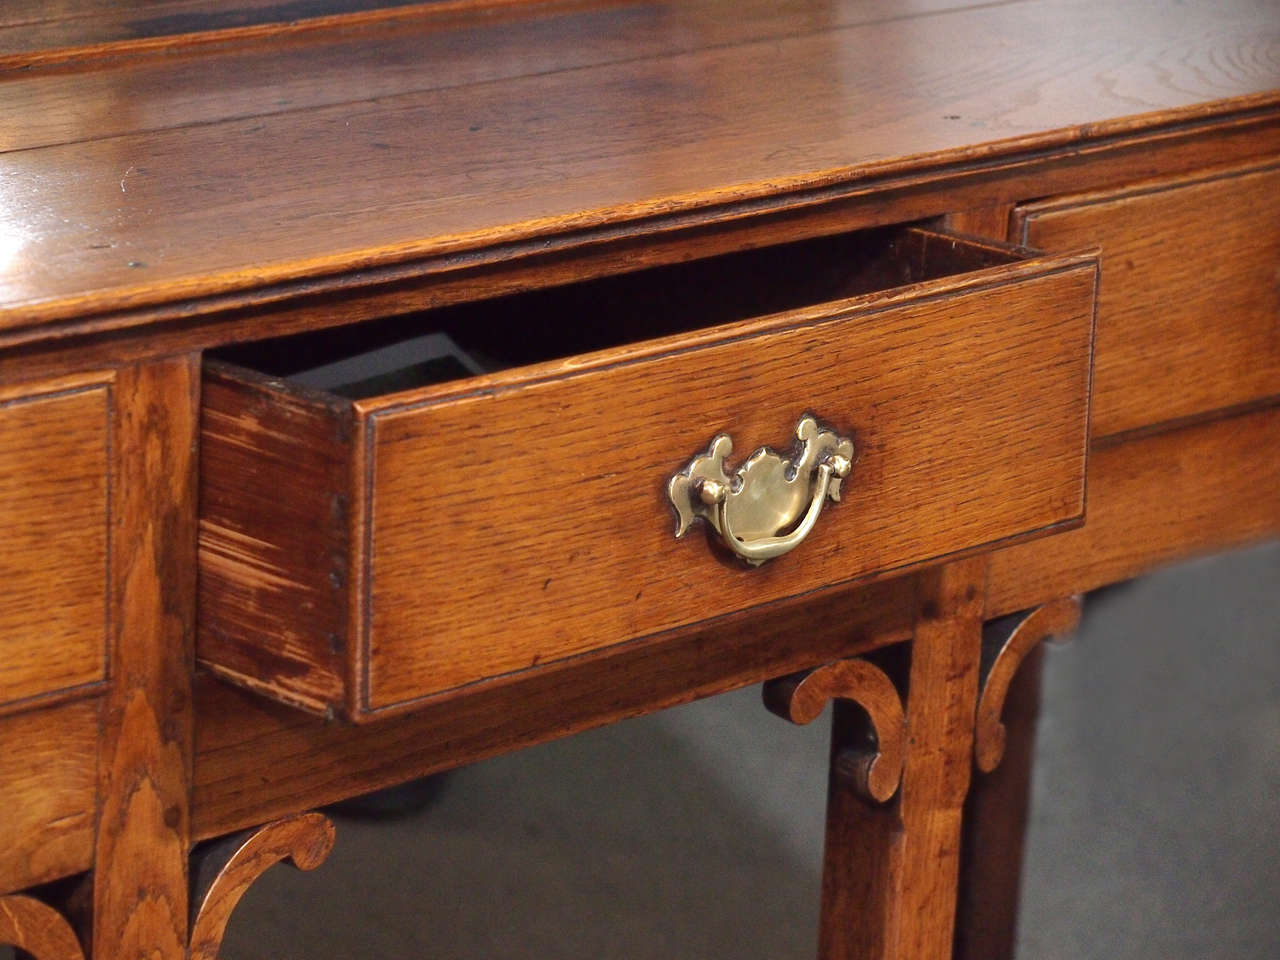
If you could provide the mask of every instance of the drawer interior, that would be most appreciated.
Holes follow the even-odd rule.
[[[235,346],[213,354],[219,359],[354,400],[541,362],[935,280],[1019,260],[1017,249],[914,227],[892,227],[765,247],[481,301],[383,318],[373,322]]]

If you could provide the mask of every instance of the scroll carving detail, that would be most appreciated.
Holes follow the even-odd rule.
[[[246,891],[267,869],[286,859],[300,870],[312,870],[324,862],[333,847],[335,832],[332,822],[319,813],[307,813],[276,821],[260,828],[234,850],[213,879],[200,903],[191,934],[190,960],[217,960],[230,916]]]
[[[794,723],[807,724],[817,717],[831,699],[852,700],[867,714],[874,736],[875,744],[836,759],[837,767],[850,776],[858,792],[867,799],[882,803],[890,799],[898,788],[905,758],[906,724],[901,698],[893,683],[879,667],[866,660],[849,659],[766,682],[763,691],[765,704],[774,713]]]
[[[0,896],[0,944],[10,945],[39,960],[84,960],[84,953],[76,936],[67,920],[57,911],[40,901],[25,895]]]
[[[976,764],[982,772],[989,773],[999,765],[1005,751],[1006,731],[1000,719],[1011,681],[1025,657],[1040,642],[1051,637],[1064,637],[1075,630],[1080,621],[1081,601],[1078,596],[1056,600],[1038,607],[1013,623],[1012,628],[997,621],[988,625],[994,635],[984,638],[984,659],[990,659],[990,666],[985,672],[976,712],[974,748]]]

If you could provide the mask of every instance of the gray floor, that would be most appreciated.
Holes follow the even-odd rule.
[[[328,864],[310,875],[277,867],[249,893],[232,922],[224,960],[348,958],[580,958],[584,960],[812,958],[824,797],[825,723],[795,729],[765,713],[753,688],[474,766],[452,775],[437,803],[418,816],[382,824],[339,819],[339,842]],[[1032,958],[1280,958],[1280,545],[1174,569],[1092,597],[1075,643],[1050,651],[1021,924],[1021,956]]]

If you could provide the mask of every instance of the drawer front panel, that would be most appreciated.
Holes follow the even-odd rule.
[[[1062,198],[1026,206],[1015,213],[1014,234],[1024,243],[1044,249],[1068,249],[1098,245],[1102,251],[1093,418],[1094,436],[1102,436],[1243,404],[1280,393],[1280,169],[1274,166],[1142,185],[1131,188]]]
[[[0,894],[29,887],[90,868],[92,861],[96,796],[98,701],[82,701],[0,718],[0,780],[5,790],[5,812],[0,818]]]
[[[860,313],[808,320],[786,328],[469,396],[374,409],[364,423],[362,600],[357,609],[362,710],[374,712],[406,707],[416,699],[830,585],[870,577],[1082,517],[1095,269],[1079,262],[1038,275]],[[722,431],[735,438],[734,464],[760,445],[787,448],[796,420],[807,411],[854,440],[856,459],[841,502],[829,507],[808,539],[792,552],[753,570],[712,551],[700,535],[674,539],[675,514],[664,496],[667,480]]]
[[[82,692],[106,678],[109,499],[108,464],[110,388],[100,381],[47,384],[36,390],[26,386],[22,395],[0,394],[0,578],[6,586],[0,594],[0,712],[11,711],[52,697]]]

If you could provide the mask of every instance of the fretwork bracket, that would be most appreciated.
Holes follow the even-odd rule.
[[[70,924],[61,914],[44,903],[27,895],[15,894],[0,897],[0,944],[12,946],[38,960],[84,960],[84,953]]]
[[[325,816],[314,812],[289,817],[267,824],[245,837],[241,834],[215,846],[199,872],[211,876],[206,884],[199,884],[193,902],[200,903],[193,921],[189,960],[217,960],[229,918],[244,894],[260,876],[277,863],[287,860],[300,870],[313,870],[324,862],[332,848],[335,837],[334,825]]]
[[[1082,599],[1076,596],[1052,601],[1032,610],[1009,615],[987,623],[983,629],[981,685],[975,720],[974,754],[977,767],[984,773],[992,772],[1003,758],[1007,733],[1001,717],[1009,687],[1022,662],[1035,646],[1045,639],[1065,640],[1079,625]]]
[[[847,749],[833,759],[833,771],[849,780],[859,794],[869,800],[880,803],[888,801],[898,789],[905,759],[906,721],[900,695],[889,677],[877,666],[867,660],[850,659],[835,662],[766,682],[762,690],[765,705],[773,713],[796,724],[807,724],[821,714],[828,702],[838,699],[855,703],[867,716],[872,736],[865,747]]]

